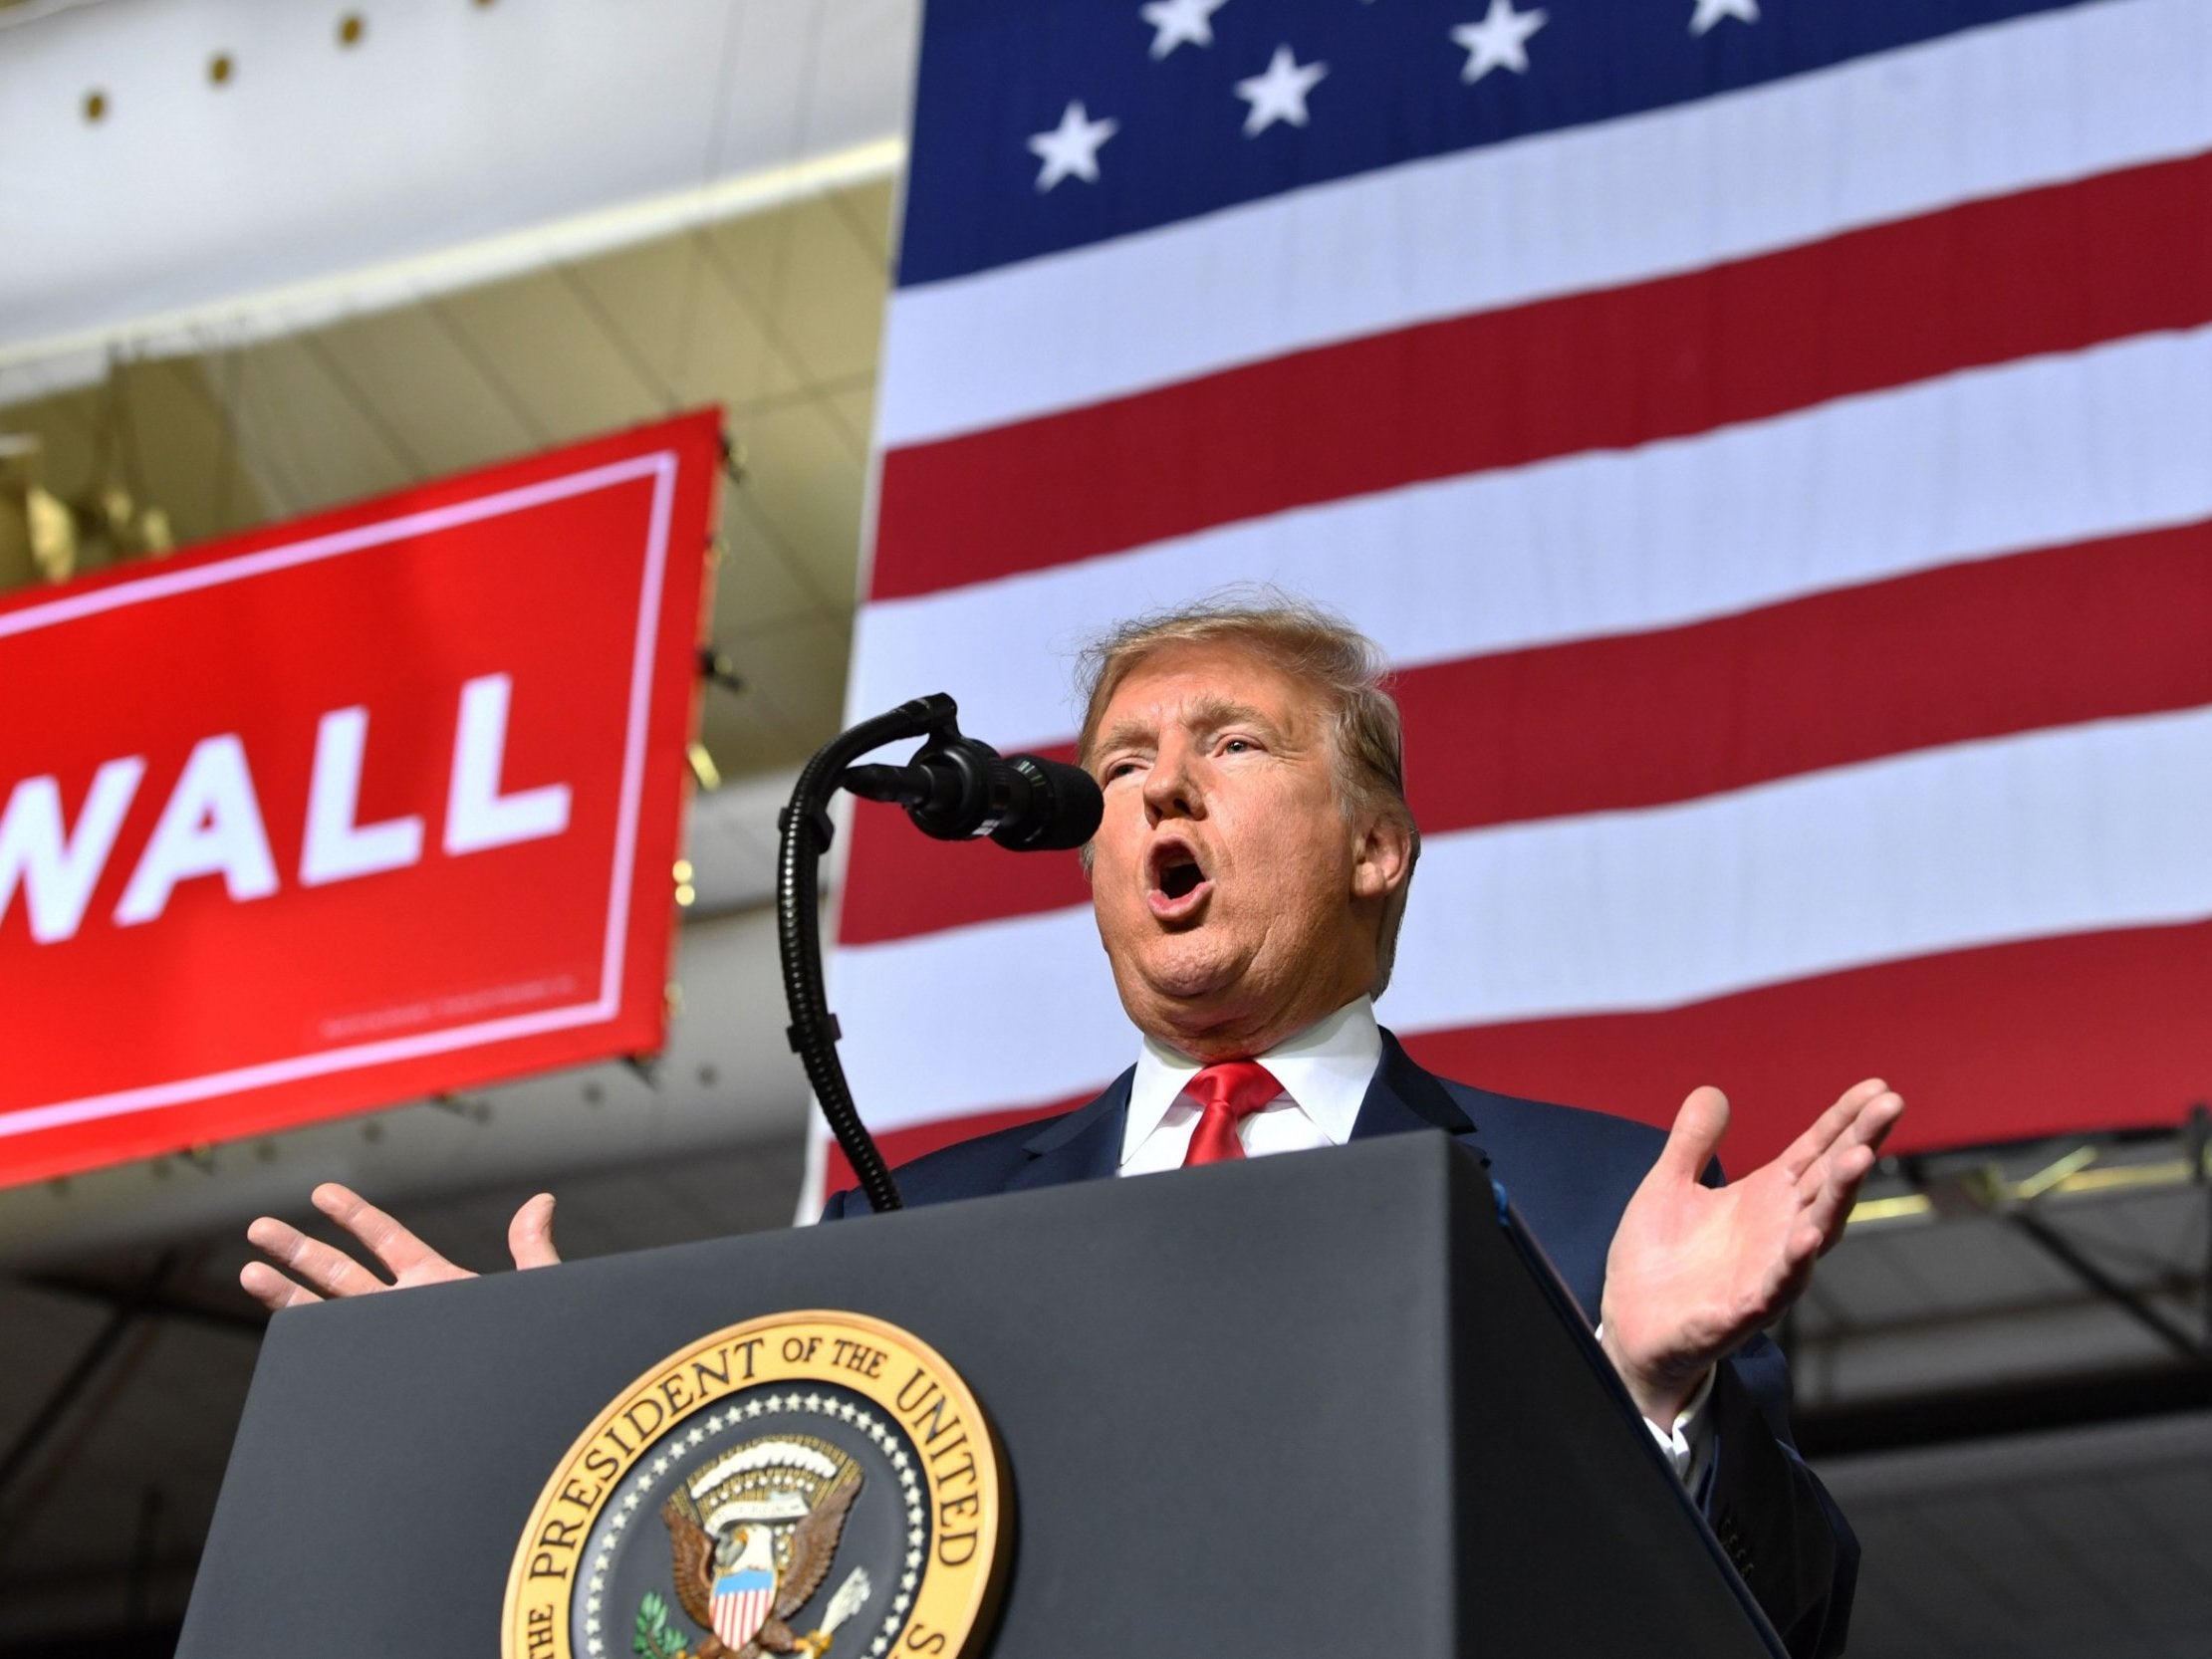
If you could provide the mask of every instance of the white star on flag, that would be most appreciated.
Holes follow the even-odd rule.
[[[1547,23],[1547,13],[1541,9],[1517,13],[1512,0],[1492,0],[1482,22],[1459,25],[1450,31],[1450,38],[1470,54],[1462,72],[1463,83],[1476,83],[1492,70],[1502,68],[1525,74],[1529,67],[1525,43]]]
[[[1140,8],[1140,18],[1156,30],[1149,54],[1155,60],[1163,59],[1183,43],[1209,48],[1213,43],[1210,19],[1228,0],[1152,0]]]
[[[1091,121],[1083,101],[1070,101],[1056,129],[1029,137],[1027,146],[1043,161],[1035,186],[1040,191],[1049,190],[1071,174],[1091,183],[1099,180],[1098,150],[1117,131],[1118,122],[1109,117]]]
[[[1243,130],[1247,137],[1255,136],[1280,119],[1301,127],[1308,123],[1307,96],[1328,72],[1327,64],[1318,62],[1300,66],[1288,45],[1278,46],[1265,73],[1237,82],[1236,94],[1250,105]]]
[[[1752,25],[1760,20],[1759,0],[1695,0],[1695,11],[1689,27],[1690,33],[1700,37],[1725,20],[1732,18]]]

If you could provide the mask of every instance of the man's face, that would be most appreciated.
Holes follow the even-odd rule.
[[[1204,1061],[1256,1054],[1363,993],[1372,981],[1381,902],[1406,872],[1407,837],[1394,825],[1346,815],[1338,797],[1332,736],[1321,699],[1271,664],[1232,644],[1165,646],[1121,680],[1101,717],[1088,764],[1106,793],[1105,819],[1093,844],[1094,910],[1125,1010],[1146,1034]]]

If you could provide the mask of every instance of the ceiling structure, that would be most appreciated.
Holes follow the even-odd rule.
[[[647,1063],[596,1066],[0,1194],[0,1653],[51,1637],[86,1655],[104,1631],[141,1653],[178,1619],[264,1323],[236,1284],[244,1222],[263,1210],[300,1214],[316,1179],[347,1178],[403,1211],[458,1260],[490,1268],[504,1259],[505,1215],[539,1185],[559,1188],[563,1248],[582,1257],[789,1223],[802,1185],[804,1080],[784,1045],[767,900],[778,809],[796,765],[839,728],[857,583],[880,322],[887,281],[911,0],[816,0],[780,7],[685,4],[683,11],[729,18],[751,120],[723,121],[722,163],[698,173],[677,132],[663,147],[659,196],[562,200],[560,221],[477,225],[465,246],[378,244],[375,260],[267,293],[223,294],[134,323],[124,307],[98,341],[0,339],[0,432],[35,439],[38,483],[68,501],[117,487],[163,511],[183,547],[711,403],[722,407],[734,465],[723,489],[713,634],[740,686],[706,688],[700,736],[721,788],[696,800],[686,835],[699,893],[682,934],[669,1050]],[[812,102],[761,84],[804,80],[802,57],[859,29],[871,34],[859,71],[815,73]],[[401,143],[407,101],[381,88],[351,112],[356,141]],[[101,0],[60,21],[123,25],[147,0]],[[0,89],[21,86],[18,28],[0,29]],[[14,223],[23,171],[0,163],[0,228]],[[604,136],[560,110],[581,144]],[[387,48],[397,32],[381,14],[369,20]]]
[[[1946,1448],[1834,1462],[1823,1470],[1833,1493],[1850,1517],[1865,1551],[1865,1575],[1852,1619],[1850,1654],[1888,1659],[2022,1659],[2043,1655],[2094,1656],[2098,1659],[2192,1659],[2212,1649],[2212,1413],[2194,1412],[2097,1427],[2031,1434]]]
[[[918,0],[656,0],[648,18],[604,0],[412,0],[394,5],[270,6],[257,0],[39,0],[0,14],[0,403],[104,377],[111,349],[167,356],[289,334],[618,248],[889,172],[902,152]]]
[[[0,431],[38,438],[43,488],[71,500],[115,484],[166,513],[179,545],[189,545],[707,404],[722,405],[739,477],[724,493],[714,632],[747,689],[708,698],[702,734],[722,774],[735,777],[796,765],[838,728],[855,595],[880,322],[889,269],[891,180],[884,178],[398,308],[195,356],[117,357],[105,381],[0,408]]]
[[[789,1222],[799,1189],[805,1083],[784,1048],[765,913],[775,810],[793,767],[839,727],[855,594],[877,342],[888,264],[891,181],[883,178],[362,318],[194,356],[118,360],[107,380],[0,409],[0,429],[39,439],[45,486],[68,498],[114,483],[164,509],[186,545],[698,406],[721,404],[736,466],[724,492],[713,632],[743,689],[709,688],[700,733],[726,786],[693,810],[689,838],[701,895],[675,979],[688,1005],[651,1075],[614,1064],[30,1189],[0,1193],[0,1252],[17,1271],[0,1289],[0,1323],[23,1362],[0,1366],[0,1454],[59,1399],[64,1416],[0,1496],[0,1643],[47,1632],[176,1620],[252,1366],[262,1317],[236,1287],[244,1221],[265,1208],[297,1213],[312,1182],[340,1174],[401,1208],[459,1260],[490,1267],[503,1260],[505,1215],[539,1183],[558,1186],[565,1249],[589,1256]],[[70,1378],[107,1331],[114,1339],[81,1388]]]
[[[261,1209],[297,1205],[317,1178],[357,1178],[393,1205],[433,1202],[487,1182],[565,1180],[583,1169],[667,1167],[773,1141],[794,1156],[806,1087],[784,1045],[768,916],[776,817],[797,764],[839,728],[856,590],[877,345],[888,270],[892,179],[867,180],[407,305],[192,356],[118,356],[105,380],[0,408],[0,431],[36,439],[45,489],[78,500],[115,485],[163,510],[186,546],[706,404],[721,405],[734,464],[722,490],[713,637],[741,684],[704,689],[700,738],[720,788],[695,798],[685,836],[697,891],[671,993],[686,1004],[652,1079],[612,1063],[472,1093],[464,1132],[448,1102],[401,1103],[374,1116],[0,1194],[0,1260],[28,1266],[161,1236],[228,1236]],[[601,1241],[604,1250],[663,1242],[647,1205],[635,1230]],[[601,1106],[640,1096],[654,1104],[645,1121]],[[788,1219],[797,1189],[787,1185],[772,1208]]]

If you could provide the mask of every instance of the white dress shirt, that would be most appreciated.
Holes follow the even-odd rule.
[[[1256,1058],[1283,1087],[1283,1094],[1242,1121],[1238,1135],[1248,1157],[1347,1143],[1382,1056],[1382,1041],[1369,998],[1363,996]],[[1117,1174],[1125,1176],[1178,1168],[1184,1159],[1202,1108],[1184,1092],[1201,1064],[1146,1037],[1132,1078]],[[1711,1452],[1711,1372],[1670,1428],[1644,1420],[1680,1478],[1689,1483],[1698,1479]]]
[[[1286,1091],[1267,1106],[1247,1116],[1239,1126],[1240,1140],[1249,1156],[1347,1143],[1381,1057],[1381,1037],[1369,1000],[1363,996],[1258,1058]],[[1129,1175],[1181,1167],[1202,1108],[1183,1093],[1201,1064],[1145,1037],[1132,1081],[1118,1174]]]

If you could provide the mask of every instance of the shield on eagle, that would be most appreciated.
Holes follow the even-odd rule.
[[[856,1567],[824,1613],[822,1628],[801,1635],[786,1624],[818,1594],[831,1570],[847,1515],[863,1481],[852,1456],[831,1442],[806,1434],[771,1434],[722,1451],[688,1475],[662,1506],[661,1517],[669,1532],[674,1588],[687,1615],[717,1639],[706,1651],[749,1659],[804,1650],[818,1659],[833,1631],[860,1610],[869,1594],[867,1573]]]
[[[772,1609],[777,1577],[770,1571],[749,1567],[718,1575],[712,1586],[712,1627],[717,1637],[732,1651],[743,1648],[757,1633]]]

